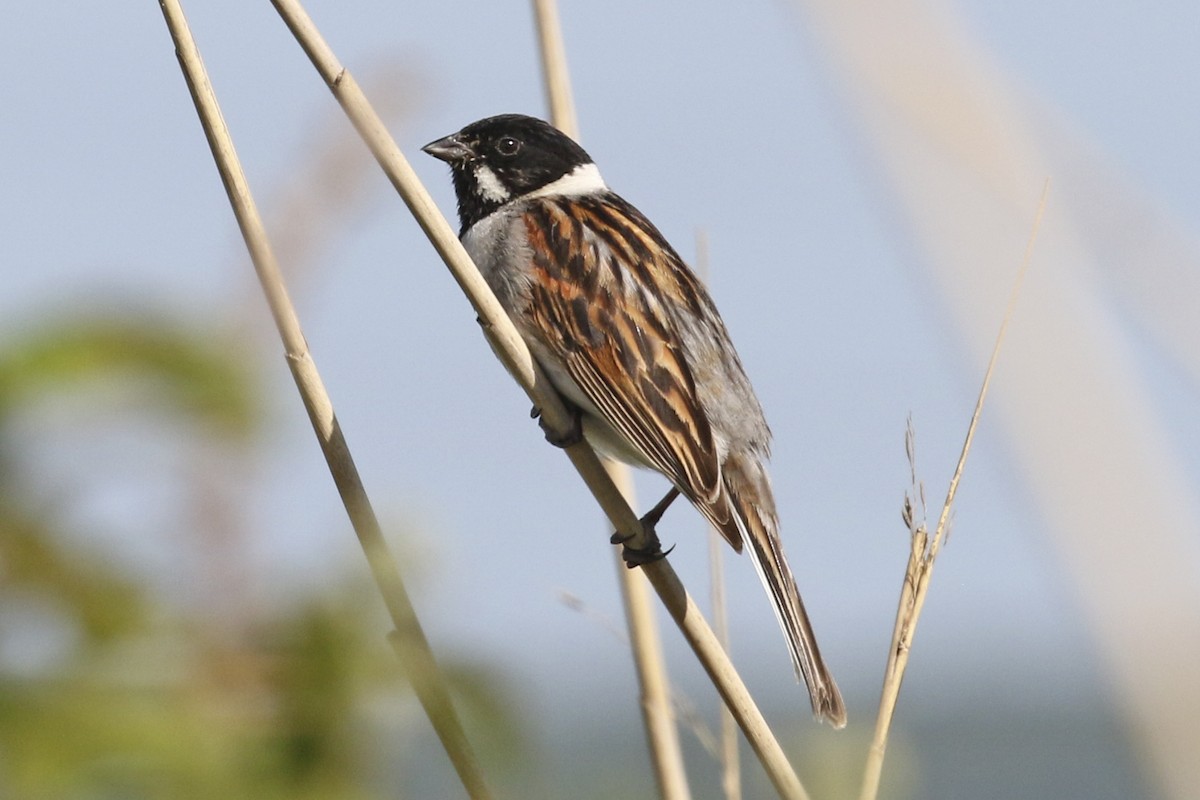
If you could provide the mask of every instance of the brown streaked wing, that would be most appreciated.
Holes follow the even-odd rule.
[[[694,296],[679,258],[644,217],[622,202],[599,202],[594,198],[542,198],[526,212],[526,227],[534,255],[531,305],[526,315],[540,341],[560,357],[573,380],[606,419],[654,466],[695,500],[712,503],[720,492],[720,467],[709,421],[698,403],[693,376],[682,349],[674,318],[664,307]]]

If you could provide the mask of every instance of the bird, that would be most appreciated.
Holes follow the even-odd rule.
[[[643,520],[652,537],[649,550],[623,552],[631,568],[663,556],[652,527],[678,493],[686,497],[738,553],[746,548],[769,597],[789,647],[797,678],[806,682],[815,718],[842,729],[847,715],[839,689],[824,662],[782,546],[774,496],[768,470],[771,432],[726,327],[705,287],[649,219],[608,187],[591,157],[576,141],[541,119],[518,113],[483,118],[421,149],[449,165],[457,203],[461,241],[547,377],[575,415],[575,428],[565,434],[547,431],[548,440],[565,448],[583,438],[603,455],[663,474],[673,487]]]

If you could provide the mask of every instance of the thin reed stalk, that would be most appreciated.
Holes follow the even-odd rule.
[[[542,414],[542,419],[552,431],[566,431],[572,421],[556,392],[530,355],[528,349],[442,215],[363,94],[353,76],[340,64],[297,0],[272,0],[273,4],[339,102],[470,301],[496,353]],[[757,706],[693,600],[688,595],[666,558],[642,568],[717,689],[730,708],[775,787],[783,798],[807,798],[803,787]],[[605,470],[598,456],[584,441],[565,451],[617,531],[630,538],[631,547],[645,546],[646,537],[639,520]]]
[[[742,795],[739,757],[735,721],[727,708],[723,705],[718,709],[719,719],[716,752],[721,768],[721,785],[725,800],[741,800]],[[726,544],[717,529],[709,525],[710,603],[716,636],[728,653],[729,647],[729,631],[723,563],[723,554]],[[707,283],[710,278],[708,237],[702,228],[696,232],[696,272]]]
[[[640,707],[659,796],[666,800],[688,800],[691,796],[685,769],[661,642],[650,599],[649,586],[640,571],[627,569],[618,547],[613,547],[613,553],[629,634],[629,642],[638,679],[640,694]],[[632,477],[628,467],[606,460],[614,481],[620,488],[632,490]]]
[[[492,797],[451,702],[449,688],[435,660],[373,510],[305,339],[297,316],[202,61],[178,0],[159,0],[186,81],[219,172],[284,346],[285,356],[336,485],[393,622],[391,639],[420,701],[470,798],[485,800]]]
[[[719,723],[716,750],[721,770],[721,787],[725,800],[741,800],[742,795],[736,724],[728,708],[723,705],[718,709]],[[729,635],[723,563],[723,550],[727,545],[716,529],[709,527],[709,550],[711,597],[710,602],[716,636],[724,648],[729,648]]]
[[[890,728],[920,615],[926,598],[935,562],[947,535],[954,501],[983,408],[1000,351],[1028,269],[1045,209],[1050,185],[1046,180],[1025,251],[985,373],[961,452],[949,486],[932,539],[930,539],[923,519],[918,520],[914,506],[917,502],[924,506],[924,493],[916,478],[915,449],[911,425],[906,433],[906,446],[913,478],[913,497],[906,496],[902,515],[912,536],[912,548],[904,579],[884,680],[874,736],[869,749],[860,792],[860,800],[874,800],[878,794]]]
[[[566,60],[565,47],[560,25],[556,0],[533,0],[535,21],[538,34],[539,46],[547,105],[550,111],[550,120],[557,128],[578,141],[578,123]]]

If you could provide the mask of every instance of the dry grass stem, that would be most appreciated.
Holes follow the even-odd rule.
[[[719,723],[717,744],[714,753],[721,767],[721,786],[725,800],[741,800],[741,782],[736,723],[728,709],[723,705],[718,709]],[[710,599],[711,608],[716,636],[728,653],[730,644],[723,564],[723,552],[726,544],[716,529],[709,525]],[[695,260],[696,272],[705,283],[709,282],[710,272],[708,238],[704,229],[696,231],[696,253]]]
[[[657,624],[651,605],[644,575],[625,567],[618,546],[613,550],[629,634],[629,639],[640,690],[640,708],[659,795],[664,800],[690,800],[690,793],[670,697],[671,693]],[[550,122],[577,142],[580,138],[556,0],[534,0],[533,4]],[[632,508],[636,508],[636,495],[630,469],[623,464],[606,460],[605,465],[610,476]]]
[[[561,31],[556,0],[534,0],[534,13],[537,30],[547,104],[550,111],[550,120],[557,128],[578,141],[579,137],[578,123],[570,83],[566,60],[565,47]]]
[[[725,800],[741,800],[742,795],[736,723],[728,708],[723,705],[718,709],[719,723],[717,740],[714,753],[721,767],[721,786]],[[709,551],[711,594],[710,600],[716,636],[728,653],[729,647],[729,631],[723,565],[723,550],[727,545],[716,529],[709,526]]]
[[[527,348],[444,218],[372,108],[351,74],[339,63],[297,0],[272,0],[275,7],[337,99],[468,298],[499,357],[542,413],[542,419],[551,430],[565,431],[572,420],[555,390],[530,356]],[[698,609],[684,589],[667,559],[642,568],[735,716],[777,790],[786,798],[808,797],[796,775],[745,686]],[[609,477],[596,453],[583,441],[565,451],[617,531],[629,537],[633,547],[644,545],[645,535],[638,518]]]
[[[809,797],[799,779],[740,677],[692,598],[687,593],[666,558],[641,567],[669,613],[678,626],[741,729],[779,795],[787,800],[798,800]]]
[[[919,618],[926,598],[936,558],[948,535],[953,504],[983,408],[1000,351],[1027,273],[1045,209],[1049,188],[1048,179],[1044,187],[1021,264],[991,354],[965,438],[932,539],[929,538],[924,518],[924,490],[916,476],[914,437],[910,420],[905,441],[912,479],[911,495],[906,495],[901,517],[911,532],[912,549],[906,570],[886,669],[874,736],[869,749],[860,792],[860,800],[874,800],[878,794],[889,732]],[[918,519],[916,506],[919,502],[922,511]]]
[[[450,700],[448,687],[435,661],[369,501],[306,342],[212,88],[178,0],[161,0],[160,4],[201,123],[283,343],[286,358],[341,497],[358,536],[395,627],[391,637],[415,691],[471,799],[485,800],[491,796]]]
[[[683,760],[660,637],[649,595],[647,582],[641,571],[628,569],[620,553],[620,546],[614,546],[613,553],[629,634],[629,642],[640,689],[640,707],[653,769],[660,797],[664,800],[688,800],[691,796]],[[621,464],[604,460],[614,481],[632,502],[633,484],[629,468]]]

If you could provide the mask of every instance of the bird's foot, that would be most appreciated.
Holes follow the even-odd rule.
[[[542,417],[540,408],[535,406],[531,409],[530,416],[536,419],[544,434],[546,441],[558,448],[565,449],[583,441],[582,420],[581,412],[577,409],[569,409],[572,415],[572,423],[565,432],[556,431],[549,428]]]
[[[628,544],[633,537],[616,532],[610,538],[610,543],[623,545],[622,557],[627,567],[631,569],[661,560],[674,549],[674,545],[664,552],[656,532],[656,526],[667,509],[679,494],[678,488],[672,488],[665,497],[639,520],[645,534],[646,545],[639,548],[632,547]]]

